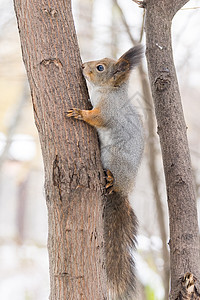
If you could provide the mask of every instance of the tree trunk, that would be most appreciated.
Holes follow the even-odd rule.
[[[31,90],[35,122],[39,133],[45,169],[45,189],[48,212],[49,231],[48,236],[48,246],[50,265],[50,279],[51,291],[50,300],[69,299],[106,299],[106,284],[103,251],[103,225],[102,221],[103,201],[103,175],[96,132],[85,123],[70,119],[66,119],[65,112],[72,107],[79,107],[83,109],[88,109],[88,94],[81,70],[81,63],[76,35],[72,16],[70,0],[46,0],[42,1],[14,0],[22,48],[23,58],[27,72]]]
[[[186,132],[187,128],[185,124],[180,95],[173,59],[171,40],[171,22],[174,15],[181,6],[187,2],[186,0],[175,1],[171,0],[148,0],[146,7],[146,51],[150,81],[155,108],[158,126],[158,133],[160,138],[167,189],[170,224],[170,244],[171,284],[170,299],[193,299],[192,296],[198,296],[197,288],[199,284],[200,274],[199,237],[196,200],[190,156]],[[194,280],[193,274],[197,278]]]

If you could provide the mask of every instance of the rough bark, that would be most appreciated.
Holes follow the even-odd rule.
[[[66,119],[65,112],[72,107],[89,108],[87,102],[88,96],[86,87],[81,70],[81,63],[71,9],[71,2],[62,0],[31,0],[16,0],[14,1],[21,41],[23,58],[27,72],[31,90],[35,122],[39,133],[45,170],[45,189],[48,212],[49,229],[48,234],[48,246],[50,265],[50,279],[51,291],[50,300],[69,299],[106,299],[106,285],[103,252],[103,226],[102,222],[103,198],[103,175],[96,132],[85,123],[70,119]]]
[[[185,122],[182,107],[180,94],[173,59],[171,40],[171,23],[174,13],[188,1],[156,0],[149,0],[146,4],[146,51],[149,75],[154,102],[158,126],[158,132],[160,139],[166,181],[170,223],[170,254],[171,276],[171,288],[170,299],[193,299],[191,289],[186,290],[188,298],[185,298],[183,285],[185,273],[188,272],[196,277],[192,285],[194,291],[198,289],[200,276],[199,233],[198,226],[196,200],[190,156],[186,132],[187,128]]]

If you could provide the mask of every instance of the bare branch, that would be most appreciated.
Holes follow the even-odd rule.
[[[165,2],[164,0],[164,5],[165,5],[167,10],[170,12],[171,12],[171,20],[177,12],[188,2],[190,1],[188,0],[166,0]]]
[[[115,3],[120,13],[121,19],[128,35],[130,40],[133,45],[137,44],[137,42],[133,37],[130,30],[129,26],[126,20],[123,12],[120,6],[117,1],[118,0],[114,0]]]
[[[140,8],[146,8],[146,1],[132,0],[134,2],[139,5]]]
[[[175,13],[183,7],[189,0],[179,0],[177,1],[172,1],[172,6],[173,4],[175,11],[176,9]]]
[[[144,30],[145,16],[145,9],[143,12],[142,26],[141,27],[140,36],[139,43],[143,42],[142,41]]]
[[[200,7],[191,7],[187,8],[183,8],[180,10],[187,10],[200,9]]]
[[[29,91],[28,82],[26,81],[24,85],[23,91],[18,103],[17,104],[16,110],[15,110],[13,115],[11,117],[10,124],[7,131],[6,143],[4,147],[3,151],[0,157],[0,171],[2,167],[6,159],[7,159],[9,150],[12,142],[12,138],[14,134],[18,123],[19,123],[21,115],[24,105],[26,102],[29,96]]]

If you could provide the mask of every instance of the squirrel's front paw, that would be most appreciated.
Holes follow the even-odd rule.
[[[73,117],[77,119],[82,120],[83,119],[82,115],[82,111],[81,110],[76,108],[71,108],[73,109],[68,110],[66,114],[68,118],[69,117]]]

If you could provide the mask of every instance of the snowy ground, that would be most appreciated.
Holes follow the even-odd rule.
[[[47,300],[49,295],[49,287],[48,264],[48,256],[46,248],[42,247],[42,248],[32,245],[22,245],[22,246],[12,243],[0,245],[0,299],[5,300]]]
[[[13,242],[1,244],[0,247],[0,300],[48,300],[49,294],[48,254],[46,248],[31,244],[20,245]],[[143,286],[148,286],[154,289],[156,299],[163,299],[163,289],[161,279],[156,272],[151,269],[139,253],[134,255],[137,263],[137,272]],[[139,235],[138,240],[139,252],[151,251],[149,250],[159,251],[162,246],[160,238],[149,239]],[[155,286],[155,281],[158,284]]]

